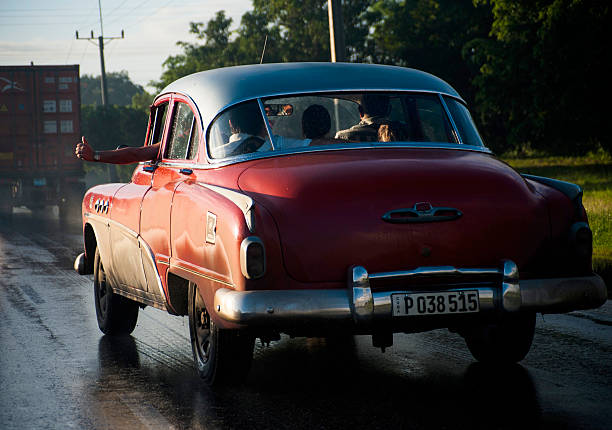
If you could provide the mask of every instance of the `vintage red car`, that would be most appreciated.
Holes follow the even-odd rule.
[[[554,313],[598,307],[606,301],[606,288],[601,278],[591,271],[592,237],[578,186],[551,179],[520,174],[492,155],[482,142],[462,98],[450,85],[429,74],[408,68],[346,63],[291,63],[232,67],[192,74],[171,84],[154,99],[144,145],[161,142],[159,159],[136,166],[131,182],[96,186],[86,193],[82,208],[85,252],[74,263],[79,274],[93,274],[96,309],[100,329],[108,335],[128,335],[136,325],[139,307],[152,306],[189,319],[193,354],[200,376],[211,383],[244,377],[248,371],[256,337],[267,343],[283,334],[312,337],[371,334],[374,347],[390,347],[394,334],[446,328],[461,334],[477,361],[514,362],[523,359],[532,344],[536,313]]]

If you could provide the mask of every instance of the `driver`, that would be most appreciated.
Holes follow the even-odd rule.
[[[258,103],[253,101],[230,108],[228,112],[229,127],[232,134],[230,135],[227,143],[213,148],[211,154],[213,158],[222,158],[256,152],[272,151],[272,147]],[[279,135],[273,135],[274,147],[275,150],[281,150],[295,147],[308,146],[312,139],[297,139]]]
[[[374,142],[378,140],[378,132],[380,125],[388,123],[387,115],[389,111],[389,96],[378,94],[364,94],[361,99],[361,103],[359,106],[360,122],[348,129],[337,131],[335,138],[350,141],[359,141]]]

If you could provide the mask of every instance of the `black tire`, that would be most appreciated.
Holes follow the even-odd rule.
[[[139,308],[139,304],[136,302],[114,293],[106,278],[106,274],[100,256],[99,251],[96,247],[94,263],[94,296],[97,319],[100,330],[107,335],[116,336],[129,335],[135,328],[137,321]]]
[[[471,327],[463,332],[466,343],[471,353],[476,360],[485,363],[509,364],[519,362],[526,356],[530,349],[535,331],[535,313],[528,312],[513,314],[505,314],[498,322]]]
[[[209,385],[228,383],[238,383],[243,381],[248,373],[252,361],[254,342],[254,338],[239,330],[228,330],[220,329],[210,317],[196,284],[189,282],[188,313],[192,351],[199,376]]]

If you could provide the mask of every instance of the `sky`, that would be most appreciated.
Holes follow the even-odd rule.
[[[177,41],[195,42],[195,38],[189,34],[189,22],[207,22],[220,10],[225,10],[227,16],[233,18],[232,28],[237,28],[243,13],[252,9],[251,0],[101,0],[103,32],[105,37],[120,36],[122,28],[125,32],[125,38],[104,42],[105,72],[127,71],[132,81],[143,86],[150,91],[154,90],[146,84],[161,77],[162,63],[168,56],[180,53],[181,49],[175,45]],[[97,38],[101,33],[100,17],[98,0],[0,0],[0,65],[46,65],[79,64],[81,75],[86,74],[98,76],[100,72],[100,60]],[[86,40],[75,40],[75,31],[79,32],[79,37],[89,37],[93,29],[96,44]]]

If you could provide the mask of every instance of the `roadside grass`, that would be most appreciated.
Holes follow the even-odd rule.
[[[589,218],[589,223],[593,232],[593,269],[605,279],[609,292],[612,287],[612,156],[601,152],[579,157],[531,157],[521,158],[501,157],[509,164],[521,173],[533,174],[571,182],[580,185],[584,190],[583,202]]]

